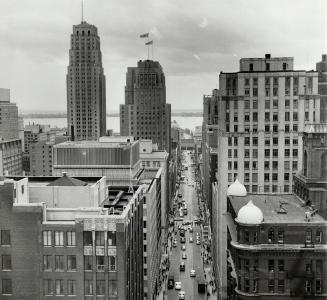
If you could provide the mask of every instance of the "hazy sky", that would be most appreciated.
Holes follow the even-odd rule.
[[[293,56],[295,60],[295,69],[315,69],[315,63],[321,60],[321,53],[327,53],[327,0],[276,0],[272,1],[258,0],[94,0],[84,0],[84,20],[97,26],[100,37],[107,88],[107,111],[118,111],[119,105],[124,102],[125,75],[128,66],[135,66],[139,59],[145,59],[147,54],[143,39],[138,38],[140,34],[150,31],[154,40],[154,58],[160,62],[166,74],[167,102],[172,103],[172,109],[201,109],[203,94],[209,94],[213,88],[218,88],[218,76],[220,71],[230,72],[238,71],[239,59],[243,57],[263,57],[266,52],[274,56]],[[69,42],[73,24],[78,24],[81,20],[81,0],[0,0],[0,87],[10,88],[12,101],[17,103],[20,110],[66,110],[66,76],[68,61]]]

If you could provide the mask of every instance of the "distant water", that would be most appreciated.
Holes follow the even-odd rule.
[[[48,124],[52,127],[57,127],[62,128],[67,127],[67,122],[66,118],[24,118],[24,125],[31,123],[32,125],[33,121],[36,124],[48,125]],[[193,131],[194,131],[195,127],[197,126],[201,126],[203,118],[201,117],[181,117],[176,116],[172,117],[172,122],[175,120],[179,125],[182,129],[188,128]],[[116,132],[118,133],[120,129],[120,124],[119,117],[107,117],[107,128],[109,129],[113,129],[115,133]]]

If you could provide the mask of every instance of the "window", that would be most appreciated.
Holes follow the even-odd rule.
[[[278,271],[280,272],[284,272],[285,268],[284,270],[284,264],[285,266],[284,261],[285,260],[278,260]]]
[[[256,173],[252,173],[252,182],[257,182],[258,180],[258,174]]]
[[[117,296],[118,294],[118,292],[117,281],[115,281],[109,280],[109,296]]]
[[[253,71],[253,64],[251,62],[249,65],[249,70],[252,71]]]
[[[236,137],[234,137],[234,146],[237,146],[238,144],[238,138]]]
[[[268,260],[268,271],[270,272],[274,272],[274,260]]]
[[[253,88],[253,96],[256,97],[258,96],[258,89],[257,88]]]
[[[285,125],[285,132],[289,132],[290,130],[290,125]]]
[[[230,136],[228,139],[228,145],[231,146],[232,146],[232,138]]]
[[[84,231],[83,234],[83,242],[84,246],[92,246],[92,232],[90,231]]]
[[[311,229],[307,229],[306,232],[306,241],[305,239],[306,243],[311,243],[312,241],[312,233]]]
[[[258,240],[258,233],[256,230],[253,234],[253,241],[255,244]]]
[[[104,262],[104,256],[96,256],[96,261],[97,271],[104,271],[105,267]]]
[[[258,156],[258,150],[257,149],[253,149],[252,152],[252,156],[253,158],[257,158]],[[254,143],[254,137],[253,139],[253,145]],[[256,144],[257,142],[257,137],[256,139]]]
[[[238,169],[238,162],[236,161],[234,161],[234,169]]]
[[[298,121],[298,113],[297,112],[293,112],[293,121]]]
[[[265,109],[270,109],[270,100],[265,100]]]
[[[265,96],[268,97],[270,96],[270,88],[265,88]]]
[[[273,149],[273,157],[278,157],[278,149]],[[278,168],[278,162],[276,161],[277,162],[273,162],[273,168]]]
[[[250,90],[247,88],[245,88],[244,93],[245,96],[249,96],[250,94]]]
[[[245,278],[244,283],[245,292],[250,292],[250,280],[247,278]]]
[[[51,231],[43,231],[43,245],[46,246],[51,246],[52,244],[52,242]]]
[[[244,240],[245,242],[249,242],[250,240],[249,235],[250,237],[249,232],[250,231],[246,230],[244,232]]]
[[[64,271],[64,256],[62,255],[56,255],[55,258],[55,271]]]
[[[289,186],[288,185],[284,185],[284,192],[288,193],[289,191]]]
[[[92,270],[92,260],[93,256],[89,255],[91,256],[84,256],[84,270]]]
[[[270,130],[270,126],[269,125],[265,125],[265,132],[269,132]]]
[[[63,295],[64,293],[64,280],[58,279],[56,280],[55,281],[55,287],[56,295]]]
[[[96,280],[96,295],[104,295],[105,293],[105,281],[103,280]]]
[[[270,63],[266,63],[266,71],[269,71],[270,69]]]
[[[43,258],[43,270],[46,271],[51,271],[52,269],[52,256],[50,255],[44,255]]]
[[[253,105],[253,109],[257,109],[258,108],[258,104],[257,100],[253,100],[252,105]],[[254,121],[255,121],[255,120],[254,119]]]
[[[278,132],[278,126],[277,125],[273,125],[273,132]]]
[[[318,274],[322,274],[323,268],[323,261],[321,260],[316,260],[316,273]]]
[[[305,285],[305,289],[306,293],[311,293],[312,288],[311,281],[307,280],[306,279]]]
[[[273,90],[273,96],[276,97],[278,96],[278,88],[274,87]],[[277,101],[277,103],[278,103],[278,102]]]
[[[64,232],[60,231],[55,231],[55,245],[56,247],[60,246],[64,246]]]
[[[10,230],[1,230],[1,245],[3,246],[7,246],[11,245],[11,243]]]
[[[273,145],[278,145],[278,139],[279,138],[275,137],[273,139]]]
[[[292,153],[293,155],[293,157],[297,157],[298,155],[298,149],[293,149]]]
[[[234,115],[234,122],[238,122],[238,115],[236,112]],[[236,101],[236,103],[237,103],[237,102]]]
[[[11,256],[12,255],[2,255],[2,270],[10,270],[12,269]]]
[[[249,271],[249,266],[250,264],[248,259],[244,259],[244,270],[245,272],[249,272],[250,270]]]
[[[278,243],[284,243],[284,230],[283,229],[279,229],[278,232]]]
[[[114,256],[109,256],[109,271],[116,271],[116,257]]]
[[[70,271],[76,271],[76,256],[74,255],[68,255],[67,258],[67,270]]]
[[[317,281],[316,279],[316,294],[322,294],[322,280],[318,279]]]
[[[270,162],[269,161],[265,161],[264,164],[264,168],[265,170],[269,170],[270,166]]]
[[[238,157],[238,153],[237,149],[234,149],[234,158],[237,158]]]
[[[270,139],[265,139],[265,146],[269,146],[270,144]]]
[[[285,285],[284,280],[280,280],[279,278],[278,283],[278,293],[284,293],[285,289]]]
[[[245,161],[244,164],[244,168],[245,170],[249,170],[249,161]],[[249,176],[249,173],[245,173],[248,174]]]
[[[244,140],[244,144],[248,146],[249,144],[250,146],[250,137],[245,137]]]
[[[231,158],[232,158],[232,149],[228,149],[228,157]]]
[[[93,280],[85,280],[84,283],[84,294],[87,295],[93,295]]]
[[[238,125],[234,125],[234,132],[237,132],[238,130]]]
[[[76,295],[76,281],[74,280],[68,280],[67,283],[67,291],[68,295]]]
[[[76,246],[76,233],[74,232],[68,231],[67,234],[67,246]]]
[[[268,235],[268,243],[274,243],[274,230],[272,227],[270,230],[269,228]]]
[[[52,280],[50,279],[44,279],[43,282],[43,291],[44,295],[53,295],[53,293]]]
[[[274,293],[274,279],[269,279],[268,282],[268,290],[270,293]]]
[[[249,122],[250,120],[250,115],[249,114],[245,114],[244,116],[244,120],[245,122]]]
[[[297,125],[293,125],[293,131],[297,132],[298,130],[298,126]]]
[[[265,156],[266,157],[270,157],[270,149],[266,149],[264,150]]]
[[[289,157],[290,155],[290,149],[284,149],[284,153],[285,157]]]
[[[111,246],[116,246],[116,232],[114,231],[110,231],[107,233],[108,237],[108,245]]]
[[[270,178],[270,174],[268,173],[264,173],[264,180],[265,182],[269,182]]]
[[[272,179],[273,181],[277,181],[278,179],[278,173],[273,173],[272,175]]]
[[[317,243],[321,243],[322,241],[322,232],[320,229],[316,231],[316,235],[315,242]]]
[[[289,146],[290,144],[290,139],[289,138],[285,138],[285,145]]]
[[[95,236],[96,246],[104,246],[104,232],[102,231],[96,231]]]
[[[273,114],[273,121],[278,121],[278,114]]]

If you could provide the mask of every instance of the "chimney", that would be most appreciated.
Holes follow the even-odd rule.
[[[67,177],[67,172],[63,171],[65,172],[62,172],[63,177]]]
[[[271,54],[265,54],[265,58],[268,59],[272,58],[271,57]]]

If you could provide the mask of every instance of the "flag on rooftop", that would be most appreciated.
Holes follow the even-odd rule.
[[[147,45],[152,45],[153,44],[153,40],[150,41],[144,44]]]
[[[149,33],[144,33],[146,34],[142,34],[141,33],[140,38],[148,38],[149,37]]]

